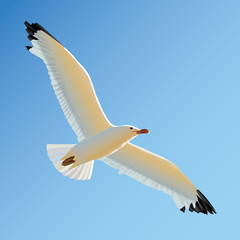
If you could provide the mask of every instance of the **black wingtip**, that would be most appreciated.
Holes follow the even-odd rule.
[[[191,203],[189,207],[189,211],[191,212],[195,211],[197,213],[202,213],[208,215],[208,213],[213,214],[215,213],[216,215],[216,210],[214,208],[205,196],[198,190],[196,190],[197,201],[195,203]],[[183,212],[185,212],[185,206],[180,209]],[[194,206],[195,204],[195,208]]]
[[[38,40],[38,38],[37,38],[32,35],[28,35],[28,38],[30,41],[34,40]]]
[[[216,215],[216,210],[214,208],[205,196],[198,190],[197,191],[198,196],[198,201],[199,205],[205,209],[205,212],[209,212],[211,214],[215,213]]]
[[[28,51],[33,47],[30,46],[25,46]]]
[[[27,27],[26,30],[29,35],[28,34],[28,38],[31,42],[33,40],[38,40],[34,35],[37,31],[41,31],[40,30],[44,32],[54,39],[59,43],[62,44],[54,37],[45,29],[39,24],[38,23],[34,23],[30,24],[26,21],[25,20],[24,25]]]
[[[180,211],[185,212],[185,206],[181,208]]]

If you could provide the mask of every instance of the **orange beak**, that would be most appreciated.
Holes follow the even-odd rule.
[[[138,131],[134,131],[138,134],[148,134],[149,132],[149,130],[147,129],[142,129]]]

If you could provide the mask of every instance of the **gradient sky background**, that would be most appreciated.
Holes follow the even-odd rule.
[[[1,113],[1,157],[0,238],[5,240],[80,239],[88,240],[97,239],[196,239],[236,239],[239,234],[239,186],[240,150],[239,146],[240,124],[240,1],[234,1],[83,1],[5,1],[0,3],[1,51],[0,63],[1,69],[1,86],[0,91]],[[46,155],[46,144],[51,143],[69,144],[76,143],[76,137],[67,122],[52,90],[46,68],[41,60],[27,52],[24,46],[30,44],[23,24],[25,20],[40,23],[74,55],[90,74],[97,94],[104,111],[111,122],[116,125],[131,124],[141,128],[148,128],[152,134],[137,137],[133,142],[167,158],[177,164],[180,168],[206,196],[216,209],[217,215],[206,215],[187,212],[182,214],[168,195],[145,186],[126,176],[118,175],[117,171],[99,161],[95,163],[92,180],[88,181],[77,181],[66,178],[56,171]]]

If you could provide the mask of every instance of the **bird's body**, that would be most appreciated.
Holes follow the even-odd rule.
[[[98,159],[114,168],[118,169],[120,174],[125,174],[148,186],[164,192],[170,195],[173,199],[176,205],[184,212],[186,208],[192,211],[206,213],[216,213],[214,209],[208,200],[204,196],[184,174],[180,170],[175,164],[160,156],[152,153],[129,142],[140,134],[148,133],[147,129],[141,129],[131,126],[113,126],[108,120],[103,112],[96,95],[90,78],[87,72],[69,52],[48,32],[40,25],[36,23],[31,25],[26,22],[28,37],[34,47],[26,47],[29,51],[43,60],[47,67],[53,88],[64,113],[69,123],[76,134],[79,142],[78,144],[47,144],[47,150],[49,157],[56,169],[64,175],[74,179],[82,180],[86,180],[90,179],[93,171],[94,160]]]
[[[118,150],[128,143],[132,139],[138,135],[133,132],[140,130],[134,128],[130,126],[122,126],[118,127],[112,126],[100,132],[81,141],[77,144],[64,156],[62,158],[63,161],[70,157],[74,157],[75,162],[72,167],[72,168],[96,159],[100,159],[105,157],[109,155]]]

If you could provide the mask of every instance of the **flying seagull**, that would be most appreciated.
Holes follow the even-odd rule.
[[[215,209],[207,199],[180,170],[176,165],[164,158],[131,143],[131,140],[141,134],[146,134],[150,132],[146,129],[140,129],[133,126],[115,126],[110,123],[106,117],[101,107],[96,95],[90,78],[87,72],[66,48],[38,23],[31,23],[25,22],[28,38],[31,42],[33,46],[26,46],[27,50],[43,60],[48,70],[53,88],[63,111],[70,125],[77,136],[79,144],[47,144],[47,153],[55,168],[65,176],[73,179],[86,180],[90,179],[93,171],[94,160],[98,159],[112,167],[119,170],[119,174],[124,174],[148,186],[166,193],[170,195],[179,209],[184,213],[186,208],[193,212],[208,214],[216,213]]]

